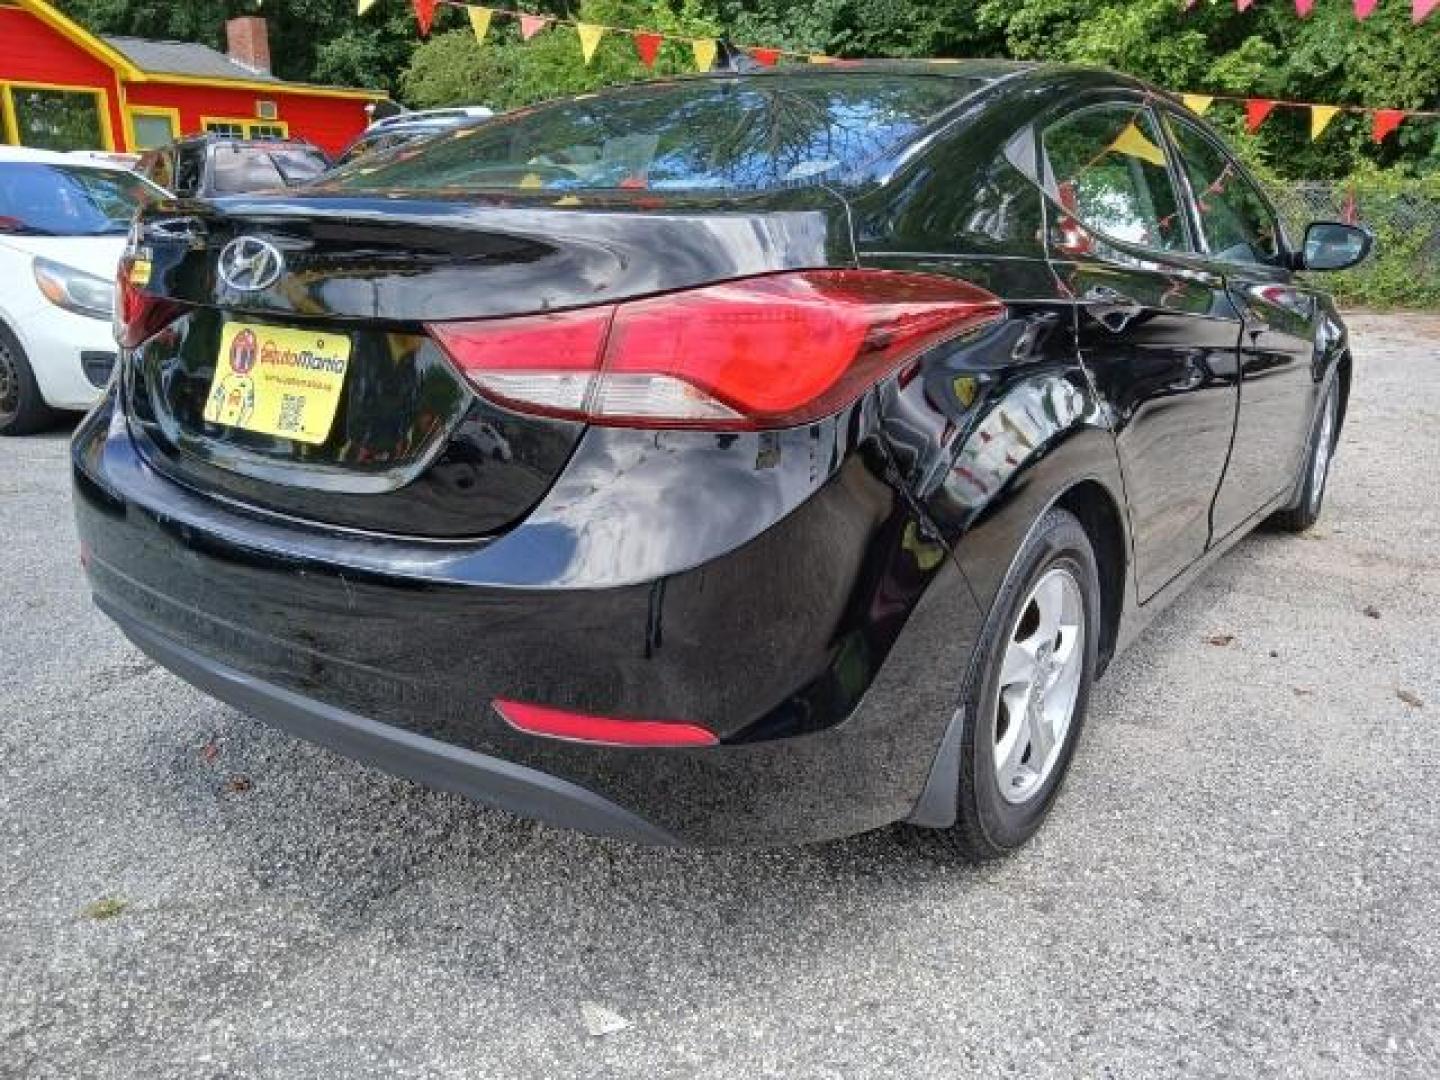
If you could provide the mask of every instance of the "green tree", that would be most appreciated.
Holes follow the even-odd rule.
[[[694,61],[688,43],[667,41],[662,47],[653,73],[640,63],[629,34],[607,33],[588,66],[583,62],[578,35],[572,26],[558,25],[545,29],[528,42],[521,42],[515,20],[496,18],[484,42],[478,43],[469,28],[438,32],[416,49],[401,83],[404,100],[418,108],[460,103],[512,108],[559,95],[583,92],[651,75],[694,70]],[[719,33],[719,22],[703,13],[697,0],[686,0],[674,7],[662,0],[583,0],[574,18],[610,26],[649,29],[669,34],[713,36]]]

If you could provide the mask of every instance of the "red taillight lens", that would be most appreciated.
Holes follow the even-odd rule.
[[[533,704],[497,699],[492,703],[502,717],[514,728],[525,733],[573,741],[616,746],[670,747],[715,745],[719,740],[713,733],[698,725],[680,722],[640,720],[595,716]]]
[[[480,392],[513,408],[613,425],[753,430],[803,424],[837,412],[912,356],[1001,316],[1004,307],[996,297],[972,285],[944,277],[886,271],[835,270],[793,273],[739,280],[638,301],[559,314],[432,325],[428,329]]]
[[[180,302],[147,293],[132,280],[133,258],[126,256],[120,262],[117,283],[114,331],[117,342],[124,348],[135,348],[177,319],[186,309]]]

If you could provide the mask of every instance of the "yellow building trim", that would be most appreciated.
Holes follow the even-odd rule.
[[[26,81],[0,80],[0,93],[3,93],[5,114],[12,137],[19,143],[20,133],[13,98],[13,89],[30,89],[85,94],[89,94],[96,98],[99,116],[103,146],[98,148],[108,151],[115,151],[115,144],[113,126],[111,121],[109,92],[102,88],[84,87],[72,85]]]
[[[126,104],[123,109],[127,147],[133,152],[140,152],[134,122],[137,117],[150,116],[160,116],[170,119],[173,138],[178,138],[183,134],[180,110],[172,107],[145,105],[130,105]]]
[[[0,114],[3,114],[4,143],[8,145],[19,145],[19,131],[12,99],[8,88],[0,83]]]
[[[218,77],[200,77],[156,72],[144,75],[132,81],[226,89],[248,90],[262,93],[307,95],[369,101],[386,99],[388,95],[382,91],[360,89],[328,87],[278,81],[249,80]]]
[[[70,19],[44,0],[15,0],[19,8],[29,13],[84,51],[101,60],[126,79],[142,80],[145,74],[124,55]]]

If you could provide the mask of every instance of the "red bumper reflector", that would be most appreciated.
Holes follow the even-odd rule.
[[[641,720],[595,716],[532,704],[496,699],[493,704],[502,717],[515,729],[526,733],[571,741],[614,746],[676,747],[684,746],[710,746],[718,743],[717,737],[705,728],[691,723]]]

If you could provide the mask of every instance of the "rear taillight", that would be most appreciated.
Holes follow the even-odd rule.
[[[118,273],[114,317],[114,334],[117,341],[123,348],[135,348],[177,319],[185,310],[185,304],[144,291],[144,285],[148,283],[150,264],[127,253],[120,261]]]
[[[549,315],[431,324],[428,329],[480,393],[510,408],[610,425],[753,430],[803,424],[835,413],[904,363],[927,349],[999,318],[1004,307],[996,297],[972,285],[945,277],[887,271],[837,270],[790,273],[734,281],[642,300]]]
[[[717,737],[706,728],[687,722],[644,720],[597,716],[528,703],[497,699],[492,704],[510,726],[525,733],[570,741],[615,746],[655,747],[710,746],[718,743]]]

